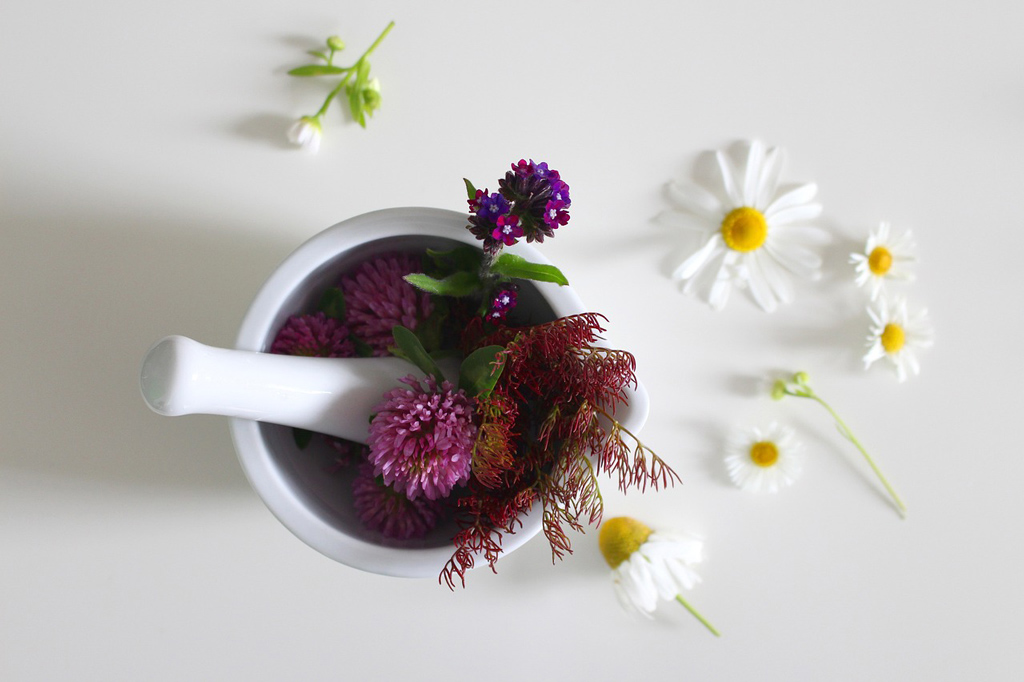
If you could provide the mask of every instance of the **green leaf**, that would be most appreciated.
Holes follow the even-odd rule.
[[[358,357],[373,357],[373,348],[363,340],[357,337],[353,334],[349,334],[349,339],[353,344]]]
[[[289,75],[301,77],[306,77],[343,74],[349,69],[328,65],[306,65],[288,71]]]
[[[407,282],[420,289],[436,295],[460,297],[469,295],[479,290],[480,286],[479,278],[476,272],[466,271],[459,271],[440,280],[421,273],[414,273],[403,277]]]
[[[356,79],[354,84],[354,88],[361,93],[365,89],[369,79],[370,67],[370,63],[364,59],[362,59],[355,65],[356,71]]]
[[[491,271],[495,274],[506,277],[556,283],[563,286],[567,285],[568,281],[558,268],[554,266],[529,262],[517,255],[509,253],[504,253],[499,256],[491,267]]]
[[[467,244],[458,246],[446,251],[439,251],[427,249],[427,254],[438,268],[450,274],[457,271],[464,271],[473,272],[479,270],[484,253],[478,248]]]
[[[300,450],[304,450],[308,446],[311,441],[313,436],[313,432],[305,429],[297,428],[293,428],[292,431],[293,439],[296,445]]]
[[[494,387],[504,368],[505,361],[504,346],[494,345],[478,349],[465,358],[461,366],[459,380],[459,388],[463,389],[468,395],[476,397],[490,392]],[[497,358],[498,365],[494,366]]]
[[[399,356],[411,362],[427,375],[432,375],[439,380],[443,380],[443,375],[434,360],[426,351],[415,333],[403,326],[397,325],[392,328],[392,333],[395,340]]]
[[[477,190],[470,180],[464,178],[464,182],[467,190],[467,196],[469,200],[475,199]]]
[[[450,309],[447,297],[431,297],[434,309],[428,317],[417,325],[415,332],[425,349],[436,359],[442,345],[449,318]]]
[[[365,118],[364,105],[361,90],[350,84],[346,86],[346,93],[350,111],[353,118],[361,127],[365,128],[366,124]]]
[[[329,60],[326,54],[322,52],[315,50],[309,50],[308,53],[313,56],[318,57],[324,60],[325,62]]]
[[[346,304],[343,292],[340,288],[335,287],[327,290],[321,298],[319,304],[318,309],[323,312],[329,317],[344,321],[346,314]]]

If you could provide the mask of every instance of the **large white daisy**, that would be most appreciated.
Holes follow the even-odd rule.
[[[681,262],[672,273],[673,278],[684,282],[683,293],[704,295],[713,309],[723,309],[734,285],[748,287],[755,301],[767,312],[773,311],[779,302],[790,302],[794,296],[790,274],[813,280],[820,276],[821,258],[812,248],[829,240],[826,232],[805,223],[821,215],[821,205],[813,202],[818,187],[812,182],[780,192],[779,179],[783,152],[778,148],[767,149],[759,140],[750,141],[742,168],[737,169],[729,156],[721,150],[715,153],[721,186],[712,191],[691,182],[670,182],[670,194],[683,210],[699,219],[706,240],[701,248]]]
[[[904,382],[910,374],[920,374],[920,367],[917,355],[918,350],[931,347],[933,340],[933,331],[926,310],[922,309],[912,314],[908,313],[906,301],[901,297],[887,297],[883,293],[876,302],[868,307],[868,312],[872,322],[868,342],[868,350],[863,358],[865,370],[881,358],[888,358],[894,367],[899,381]]]
[[[735,431],[729,438],[725,463],[730,477],[737,486],[745,490],[774,492],[795,482],[802,470],[802,463],[798,453],[801,447],[792,429],[773,422],[765,429],[757,427]]]
[[[872,231],[866,242],[864,253],[855,253],[850,255],[850,263],[855,265],[857,287],[869,286],[871,300],[875,301],[884,288],[887,280],[898,280],[911,281],[914,277],[912,265],[916,259],[915,254],[916,246],[909,230],[898,235],[892,234],[889,223],[881,222],[877,229]]]
[[[688,535],[666,532],[656,532],[640,521],[627,517],[615,517],[604,522],[601,527],[598,541],[601,552],[612,570],[612,579],[616,594],[625,609],[651,618],[660,599],[678,601],[715,635],[719,632],[681,596],[682,591],[693,588],[701,579],[692,566],[702,561],[703,541]]]

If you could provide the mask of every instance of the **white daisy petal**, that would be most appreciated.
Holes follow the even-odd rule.
[[[723,213],[722,205],[720,201],[715,195],[704,188],[692,183],[682,182],[671,182],[668,187],[670,195],[681,207],[696,215],[713,221],[720,220]]]
[[[785,226],[794,223],[804,222],[818,217],[822,211],[822,205],[815,203],[809,203],[777,210],[770,215],[765,215],[773,226]]]
[[[658,592],[647,561],[640,553],[634,553],[627,562],[628,568],[629,581],[626,586],[639,609],[647,613],[651,613],[657,608]]]
[[[743,199],[742,194],[736,180],[737,175],[730,159],[723,152],[719,151],[716,154],[716,158],[720,172],[724,190],[733,207],[743,206]]]
[[[765,155],[756,199],[753,206],[764,212],[777,190],[779,176],[781,171],[781,151],[777,148],[771,148]]]
[[[780,302],[785,303],[790,303],[794,297],[794,291],[790,278],[776,262],[770,258],[758,258],[759,265],[769,286]]]
[[[804,279],[814,280],[820,276],[821,257],[816,254],[805,249],[793,247],[787,248],[783,245],[770,242],[765,245],[766,251],[774,257],[779,266]]]
[[[645,598],[643,588],[632,575],[632,566],[628,561],[617,569],[618,573],[616,580],[616,584],[620,587],[625,598],[634,610],[650,618],[651,609],[645,608]]]
[[[780,196],[770,203],[764,210],[765,215],[770,217],[775,215],[779,212],[785,210],[811,202],[816,195],[818,190],[816,183],[806,183],[791,190]]]
[[[679,591],[693,589],[701,580],[699,575],[683,561],[675,560],[671,560],[667,562],[667,566],[671,573]]]
[[[676,582],[671,572],[664,561],[652,561],[646,557],[646,554],[641,547],[637,552],[645,557],[652,580],[659,597],[664,600],[674,599],[679,592]]]
[[[863,360],[866,368],[881,358],[885,357],[886,353],[880,341],[876,343],[873,343],[866,354],[864,355]]]
[[[626,590],[623,585],[622,579],[613,572],[613,586],[614,592],[621,606],[630,613],[643,613],[643,615],[650,617],[650,615],[638,609]]]
[[[724,247],[715,251],[701,268],[690,278],[686,280],[682,290],[685,295],[700,295],[707,297],[714,282],[718,278],[719,272],[723,267],[728,250]]]
[[[678,280],[684,280],[689,279],[696,275],[703,266],[711,260],[715,253],[721,246],[721,236],[717,234],[713,234],[708,240],[705,245],[681,263],[672,273],[672,278]]]
[[[709,303],[712,309],[717,310],[723,309],[731,292],[733,281],[729,274],[730,267],[735,259],[735,252],[727,252],[725,256],[722,267],[719,269],[709,295]]]
[[[761,259],[757,258],[755,253],[748,256],[746,263],[751,293],[758,304],[767,312],[773,312],[776,307],[776,300],[770,284],[765,274],[762,266]]]
[[[773,225],[771,232],[772,238],[779,239],[784,239],[792,242],[818,246],[828,244],[832,241],[831,235],[823,229],[809,225],[796,225],[789,224],[785,225]]]
[[[750,144],[747,157],[742,191],[743,205],[755,208],[760,186],[765,150],[763,144],[757,140],[753,140]]]

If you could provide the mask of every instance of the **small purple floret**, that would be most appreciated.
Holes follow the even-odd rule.
[[[560,225],[564,225],[568,223],[570,218],[567,208],[564,202],[556,200],[552,200],[547,202],[543,216],[544,222],[553,229],[557,229]]]
[[[495,223],[500,217],[509,213],[511,207],[508,201],[500,193],[491,193],[489,196],[485,195],[481,197],[478,203],[479,207],[476,214]]]
[[[499,290],[493,299],[488,317],[493,320],[503,320],[507,315],[517,304],[517,293],[515,289],[509,288]]]
[[[492,238],[497,241],[502,241],[505,246],[510,246],[516,243],[518,239],[523,236],[523,229],[519,224],[519,220],[518,216],[512,215],[503,215],[498,218],[496,226],[492,233]]]

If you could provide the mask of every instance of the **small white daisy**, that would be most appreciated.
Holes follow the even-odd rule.
[[[779,180],[782,151],[778,148],[767,149],[760,141],[750,141],[743,169],[736,170],[729,156],[721,151],[715,152],[721,185],[715,193],[691,182],[670,182],[670,193],[685,211],[699,219],[706,238],[705,244],[675,268],[672,278],[684,282],[683,292],[689,295],[705,293],[712,308],[718,310],[724,308],[733,286],[748,286],[755,301],[767,312],[773,311],[779,302],[789,303],[794,296],[789,274],[812,280],[820,277],[821,257],[811,248],[828,241],[828,234],[819,228],[803,224],[821,215],[822,205],[812,202],[818,190],[814,183],[804,184],[779,194]]]
[[[911,281],[915,278],[912,268],[916,258],[916,246],[909,230],[898,235],[891,234],[890,224],[882,221],[877,229],[872,231],[867,240],[863,254],[855,253],[850,255],[850,263],[856,266],[856,283],[859,288],[869,284],[871,300],[875,301],[884,288],[887,280],[898,280]]]
[[[798,454],[802,447],[791,428],[772,422],[765,430],[757,427],[735,431],[728,441],[725,462],[730,478],[739,488],[756,492],[768,491],[774,493],[782,488],[793,484],[802,470],[802,462]]]
[[[616,594],[625,609],[651,618],[660,599],[678,601],[715,635],[720,633],[682,598],[681,592],[693,588],[701,579],[692,566],[702,561],[702,541],[691,536],[666,532],[656,532],[638,520],[627,517],[616,517],[606,520],[601,526],[598,541],[601,552],[612,570],[612,578]]]
[[[868,351],[863,357],[865,369],[869,368],[873,363],[883,358],[888,358],[894,366],[899,381],[904,382],[911,373],[915,375],[920,374],[920,366],[917,357],[917,350],[928,348],[933,344],[933,331],[926,310],[922,309],[912,315],[908,313],[906,301],[901,297],[889,298],[883,294],[877,301],[868,307],[868,313],[872,322],[868,342]]]

